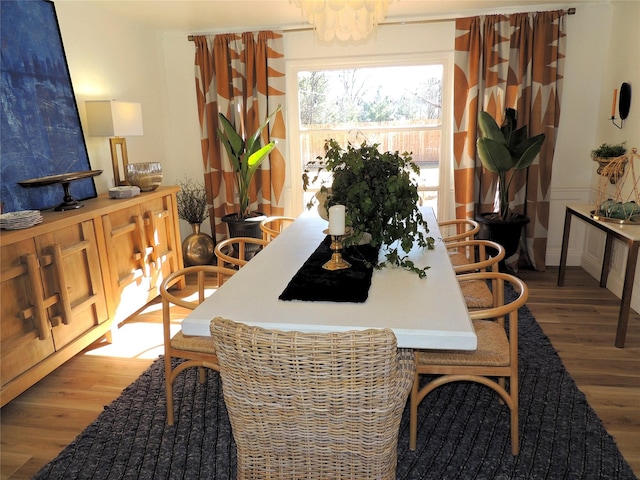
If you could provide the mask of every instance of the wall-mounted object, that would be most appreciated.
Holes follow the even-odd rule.
[[[110,137],[110,146],[114,176],[114,186],[121,186],[129,184],[126,178],[128,159],[125,136],[143,136],[143,131],[141,103],[126,102],[111,100],[101,100],[99,101],[85,101],[87,115],[89,136],[105,136]],[[120,149],[120,155],[117,154]]]
[[[0,107],[0,129],[2,138],[0,146],[0,196],[6,212],[36,209],[45,210],[60,204],[64,190],[54,184],[25,190],[18,182],[49,176],[91,171],[89,159],[53,2],[39,0],[35,1],[0,1],[0,30],[2,34],[2,60],[0,64],[1,98]],[[85,178],[72,182],[71,193],[75,199],[83,200],[97,196],[93,178]]]
[[[614,89],[611,117],[611,121],[617,128],[622,129],[625,120],[628,116],[631,102],[631,83],[623,82],[620,88],[619,99],[618,96],[618,89]],[[618,107],[620,123],[619,126],[616,122],[615,112],[616,108],[616,101],[618,101]]]

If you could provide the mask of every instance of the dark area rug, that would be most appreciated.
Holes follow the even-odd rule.
[[[612,439],[566,370],[557,354],[526,307],[520,311],[520,455],[514,458],[510,452],[508,407],[498,404],[497,395],[486,387],[464,383],[444,385],[426,397],[419,409],[418,449],[414,452],[408,451],[408,409],[402,419],[398,449],[397,479],[636,479]],[[196,369],[189,369],[178,378],[174,385],[176,424],[170,428],[166,423],[166,404],[162,360],[158,359],[139,379],[130,386],[72,443],[36,475],[35,479],[235,479],[235,449],[217,372],[209,371],[207,384],[198,384]]]

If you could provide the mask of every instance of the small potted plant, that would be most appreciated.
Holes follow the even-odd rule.
[[[477,142],[478,155],[484,168],[496,175],[498,194],[498,207],[496,212],[481,212],[475,218],[482,226],[477,238],[495,241],[506,249],[506,259],[517,252],[522,227],[530,221],[529,217],[510,211],[509,188],[514,177],[516,171],[528,168],[540,151],[545,139],[544,133],[528,138],[527,125],[517,128],[516,111],[511,108],[507,108],[502,126],[498,126],[494,118],[487,111],[480,112],[479,125],[481,135]]]
[[[614,184],[623,176],[625,167],[627,162],[627,158],[619,158],[627,154],[626,141],[618,144],[611,144],[603,143],[598,147],[591,151],[591,158],[598,163],[597,174],[608,177],[610,183]],[[615,164],[611,165],[613,161]]]
[[[416,244],[423,248],[433,248],[434,239],[428,236],[428,227],[418,207],[419,200],[417,183],[412,177],[412,173],[418,174],[419,170],[408,153],[390,152],[380,152],[378,144],[369,145],[365,142],[358,146],[349,144],[344,149],[333,138],[325,142],[325,155],[310,163],[310,168],[319,172],[325,170],[332,173],[333,181],[330,189],[323,184],[317,197],[326,207],[338,204],[346,205],[345,224],[353,229],[351,235],[345,239],[344,246],[356,245],[366,238],[373,247],[386,247],[385,260],[375,267],[380,268],[388,264],[398,266],[418,274],[422,279],[429,267],[419,268],[406,255]],[[308,169],[303,175],[303,187],[306,191],[319,177],[310,177]]]
[[[209,209],[210,205],[207,200],[205,188],[202,184],[191,179],[185,178],[185,180],[175,182],[180,188],[177,194],[177,208],[179,218],[188,222],[192,228],[192,233],[185,238],[182,244],[183,258],[187,265],[203,265],[210,264],[214,256],[214,251],[215,243],[211,236],[205,233],[200,231],[201,224],[209,215]]]
[[[263,130],[274,116],[282,109],[279,105],[276,110],[262,123],[252,136],[246,139],[243,131],[238,132],[232,123],[223,113],[219,113],[219,119],[221,127],[218,128],[218,136],[224,146],[235,172],[235,184],[239,199],[240,210],[224,216],[222,220],[228,224],[230,236],[249,236],[261,238],[261,233],[259,227],[259,222],[264,216],[250,210],[250,204],[249,191],[254,175],[267,156],[275,147],[277,142],[274,140],[261,147],[260,137]]]

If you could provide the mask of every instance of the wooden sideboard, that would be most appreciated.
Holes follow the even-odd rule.
[[[177,187],[162,187],[129,199],[110,199],[107,193],[84,202],[84,207],[63,212],[45,211],[43,223],[26,229],[0,232],[0,292],[1,296],[0,339],[0,407],[4,405],[66,361],[95,341],[105,336],[110,339],[111,328],[136,312],[159,294],[160,283],[167,275],[183,267],[176,201]]]

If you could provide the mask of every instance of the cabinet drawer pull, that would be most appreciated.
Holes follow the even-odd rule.
[[[26,265],[31,293],[33,310],[33,316],[35,317],[35,327],[38,333],[39,339],[44,340],[51,336],[51,332],[49,324],[47,320],[47,315],[40,280],[38,260],[34,254],[30,253],[21,257],[22,263]],[[32,315],[30,315],[26,318],[30,318]]]
[[[72,312],[69,295],[67,289],[67,283],[65,279],[65,275],[63,265],[63,252],[59,244],[55,244],[51,247],[53,248],[54,268],[55,273],[58,284],[58,293],[61,302],[62,316],[62,322],[67,325],[72,322]],[[78,248],[73,247],[64,251],[69,255],[79,250]]]

